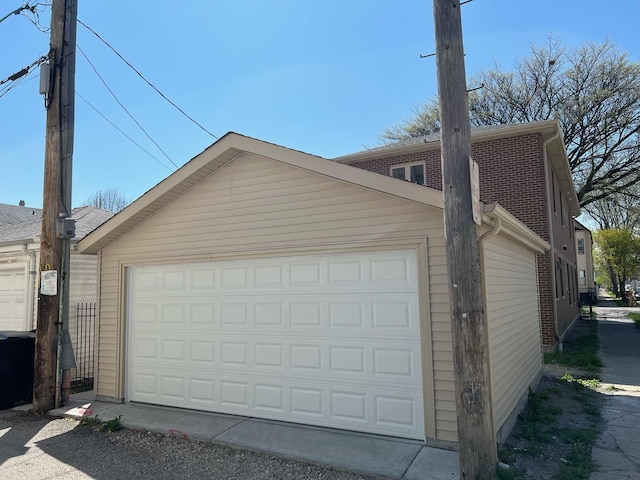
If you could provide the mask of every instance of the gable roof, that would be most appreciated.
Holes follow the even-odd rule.
[[[35,218],[40,218],[42,210],[40,209],[30,207],[13,205],[0,203],[0,226],[5,225],[18,223],[34,219]]]
[[[41,217],[18,223],[0,226],[0,244],[31,242],[38,242],[41,232]],[[77,242],[97,227],[113,216],[114,213],[91,206],[83,206],[72,210],[72,217],[76,222],[76,236],[71,240]]]
[[[384,176],[338,163],[319,157],[235,133],[229,132],[217,141],[148,191],[108,221],[92,232],[79,242],[78,247],[80,252],[95,253],[141,223],[166,205],[215,172],[244,153],[249,153],[276,161],[317,174],[380,192],[384,194],[441,209],[443,203],[441,191]]]
[[[535,133],[541,134],[544,141],[548,141],[547,148],[548,158],[558,178],[560,186],[565,193],[572,217],[580,214],[580,207],[575,188],[571,171],[566,153],[566,148],[563,141],[559,121],[555,120],[544,121],[515,124],[471,127],[471,143],[476,143]],[[334,161],[345,164],[351,164],[364,161],[425,151],[436,150],[440,148],[440,132],[410,139],[334,158]]]

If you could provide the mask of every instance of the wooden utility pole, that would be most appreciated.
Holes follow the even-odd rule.
[[[441,128],[441,144],[445,231],[451,314],[460,466],[461,479],[494,479],[496,475],[497,455],[496,440],[493,423],[489,369],[488,335],[484,315],[477,226],[474,222],[470,165],[471,143],[460,5],[459,0],[434,0],[437,71]]]
[[[67,317],[59,315],[65,310],[64,299],[68,302],[69,234],[65,230],[64,219],[71,216],[71,178],[73,146],[75,53],[76,47],[77,0],[52,0],[49,64],[49,82],[44,82],[48,87],[44,97],[47,110],[43,198],[42,225],[40,244],[39,288],[35,354],[33,408],[36,412],[45,412],[57,406],[59,400],[56,394],[60,383],[58,348],[61,331],[61,322],[67,322]]]

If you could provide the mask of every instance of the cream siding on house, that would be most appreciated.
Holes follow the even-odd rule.
[[[535,252],[525,248],[499,235],[488,240],[483,251],[489,333],[494,424],[497,433],[518,406],[522,396],[527,394],[529,386],[538,380],[542,363],[542,356]]]
[[[453,385],[446,268],[442,211],[326,177],[251,154],[243,154],[168,204],[154,215],[102,250],[100,265],[99,339],[97,392],[100,397],[124,398],[124,266],[181,261],[194,261],[280,255],[318,251],[347,251],[351,249],[418,248],[419,252],[426,251],[426,258],[419,258],[429,271],[429,285],[419,285],[424,298],[431,298],[421,308],[426,429],[428,437],[455,441],[455,407]],[[435,383],[435,400],[430,391]]]

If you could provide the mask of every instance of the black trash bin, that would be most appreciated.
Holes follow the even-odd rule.
[[[5,409],[27,403],[31,403],[33,392],[35,333],[31,332],[9,331],[0,332],[0,409]]]

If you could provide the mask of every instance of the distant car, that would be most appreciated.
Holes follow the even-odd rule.
[[[636,289],[634,293],[634,297],[636,300],[640,300],[640,288],[639,288],[637,289]]]

